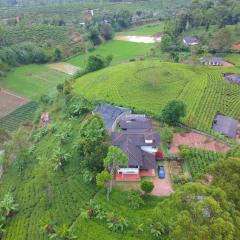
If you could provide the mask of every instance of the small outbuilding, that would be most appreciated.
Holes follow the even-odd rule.
[[[201,64],[205,65],[214,66],[223,66],[225,62],[226,61],[222,58],[218,57],[213,57],[209,58],[207,57],[204,57],[200,58],[200,60]]]
[[[213,124],[213,130],[221,134],[231,138],[236,138],[238,126],[239,122],[237,120],[230,117],[218,114],[215,118]]]
[[[187,36],[183,38],[183,43],[188,46],[194,46],[199,44],[200,42],[198,38],[194,36]]]

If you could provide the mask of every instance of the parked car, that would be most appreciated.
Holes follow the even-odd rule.
[[[159,178],[164,179],[165,177],[165,173],[164,166],[158,166],[158,174]]]

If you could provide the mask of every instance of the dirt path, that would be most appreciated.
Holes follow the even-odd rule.
[[[174,192],[172,188],[170,177],[169,171],[169,167],[168,162],[165,162],[164,165],[165,173],[165,177],[164,179],[160,179],[157,174],[152,180],[154,184],[154,188],[151,194],[151,195],[158,196],[168,196],[172,194]]]
[[[140,43],[152,43],[159,42],[161,41],[161,37],[157,37],[141,36],[117,36],[113,39],[118,40],[127,41],[131,42]]]

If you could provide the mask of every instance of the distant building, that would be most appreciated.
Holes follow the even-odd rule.
[[[226,80],[230,82],[231,83],[235,83],[240,84],[240,74],[230,74],[224,77],[225,79]]]
[[[200,60],[201,64],[205,65],[216,66],[223,66],[225,62],[226,61],[222,58],[218,57],[213,57],[209,58],[207,57],[204,57],[200,58]]]
[[[131,112],[131,110],[129,109],[111,105],[109,104],[102,104],[98,106],[97,107],[94,111],[94,112],[99,114],[103,119],[108,131],[114,131],[115,127],[116,128],[118,121],[120,121],[121,117],[125,116],[126,114],[130,114]]]
[[[188,46],[194,46],[199,44],[200,42],[198,38],[193,36],[187,36],[183,38],[183,43]]]
[[[217,114],[215,118],[213,124],[213,130],[221,134],[231,138],[236,138],[238,126],[239,122],[236,120],[232,118],[227,116]]]
[[[235,44],[231,46],[231,49],[238,51],[240,51],[240,44]]]

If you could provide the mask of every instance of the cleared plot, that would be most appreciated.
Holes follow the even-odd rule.
[[[161,40],[161,38],[158,38],[146,36],[117,36],[116,35],[115,40],[119,40],[131,42],[140,43],[147,43],[147,44],[151,43],[160,42]]]
[[[84,94],[89,97],[106,100],[108,102],[113,103],[127,107],[131,107],[141,112],[145,112],[158,116],[163,107],[170,101],[174,99],[179,99],[186,103],[187,107],[187,115],[183,121],[186,124],[193,127],[217,135],[211,129],[214,118],[217,112],[238,119],[240,118],[240,94],[239,96],[240,86],[236,85],[232,85],[225,81],[221,74],[223,70],[219,67],[214,68],[208,67],[186,65],[182,64],[164,63],[153,61],[145,61],[122,64],[104,69],[84,76],[77,80],[74,87],[75,94]],[[231,68],[231,72],[240,72],[238,68]],[[226,66],[223,71],[227,71]]]
[[[120,36],[126,36],[124,35],[133,36],[151,36],[164,30],[164,23],[161,23],[157,24],[152,24],[136,27],[126,31],[120,32],[119,32],[115,35]]]
[[[60,72],[49,68],[45,65],[32,64],[16,68],[11,72],[10,72],[6,78],[0,81],[0,86],[11,90],[21,95],[26,96],[34,100],[39,98],[43,94],[50,94],[55,91],[56,85],[63,82],[70,76]]]
[[[112,64],[123,62],[127,61],[136,57],[143,56],[149,51],[153,45],[152,44],[136,43],[131,42],[123,41],[112,40],[99,46],[95,50],[85,54],[78,55],[68,60],[68,63],[84,68],[86,66],[87,60],[90,55],[96,55],[98,54],[104,56],[112,55],[113,59]]]
[[[191,132],[189,133],[175,133],[172,142],[171,147],[168,151],[172,154],[175,155],[179,153],[179,146],[184,145],[194,148],[209,150],[216,152],[221,152],[226,153],[230,148],[229,146],[206,136],[198,133]]]
[[[28,102],[28,99],[17,95],[14,93],[7,91],[6,89],[0,88],[0,118],[5,116],[19,107],[23,105]]]
[[[47,66],[52,69],[65,73],[72,76],[78,72],[81,69],[71,64],[62,62],[60,62],[58,63],[48,64]]]
[[[19,126],[25,122],[30,121],[32,121],[35,112],[38,106],[39,105],[35,102],[28,102],[10,113],[7,115],[1,118],[0,119],[0,128],[3,128],[9,130],[7,131],[12,131],[16,130]]]

